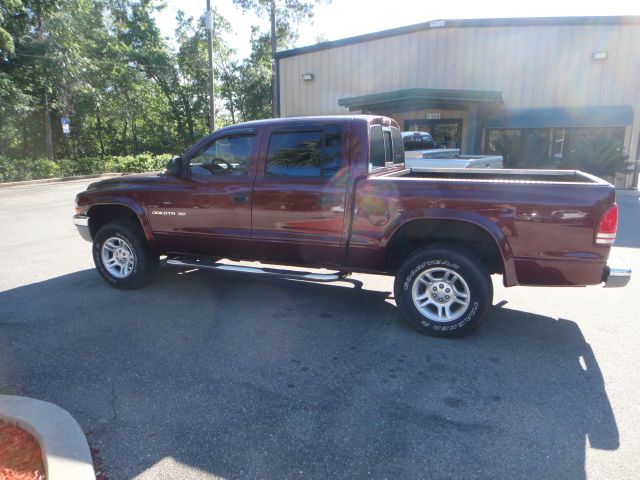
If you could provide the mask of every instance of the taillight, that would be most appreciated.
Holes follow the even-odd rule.
[[[595,238],[595,244],[608,245],[613,244],[616,236],[618,221],[618,205],[615,203],[608,208],[607,208],[601,216],[598,225]]]

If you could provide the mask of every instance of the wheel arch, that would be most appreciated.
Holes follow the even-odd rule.
[[[479,219],[471,215],[464,217],[459,216],[452,212],[447,213],[440,211],[437,215],[411,219],[400,225],[394,232],[387,245],[387,270],[393,273],[398,269],[402,262],[418,249],[433,244],[455,245],[463,248],[479,257],[491,273],[500,273],[504,275],[504,284],[508,286],[517,284],[517,279],[515,273],[515,266],[508,241],[500,229],[493,223],[478,214]]]
[[[89,228],[92,239],[99,229],[106,224],[114,221],[123,220],[128,221],[140,229],[148,243],[149,247],[152,251],[157,251],[157,245],[147,218],[143,208],[136,203],[124,200],[118,201],[107,201],[96,203],[90,207],[87,213],[89,217]]]

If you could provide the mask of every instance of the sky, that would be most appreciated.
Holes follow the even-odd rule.
[[[313,23],[302,25],[296,47],[315,44],[318,37],[333,40],[439,19],[527,17],[614,15],[640,15],[640,0],[538,0],[534,2],[519,0],[450,0],[434,2],[425,0],[334,0],[329,4],[322,4],[316,7]],[[237,51],[240,58],[246,57],[250,52],[249,39],[252,25],[260,25],[265,32],[269,29],[268,21],[262,20],[250,13],[245,14],[233,4],[233,0],[211,0],[212,5],[231,23],[234,33],[223,36],[228,44]],[[174,37],[176,11],[180,8],[189,15],[197,17],[203,14],[206,7],[206,0],[165,0],[167,7],[155,16],[164,37]]]

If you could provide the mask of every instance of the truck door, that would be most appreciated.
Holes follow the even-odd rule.
[[[341,265],[344,259],[345,223],[345,210],[349,170],[349,153],[348,140],[350,124],[346,123],[275,126],[266,131],[253,190],[252,213],[252,234],[254,253],[260,258],[291,264],[334,266]]]
[[[244,129],[214,138],[190,158],[190,173],[183,178],[170,177],[162,188],[150,194],[148,205],[148,216],[157,239],[164,250],[176,253],[191,253],[226,256],[245,256],[250,252],[251,222],[251,193],[259,147],[255,129]]]

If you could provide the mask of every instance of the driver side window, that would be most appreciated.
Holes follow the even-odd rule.
[[[195,175],[212,176],[244,176],[248,175],[249,162],[255,141],[255,134],[250,135],[232,136],[219,138],[208,145],[194,157],[191,160],[191,173]]]

